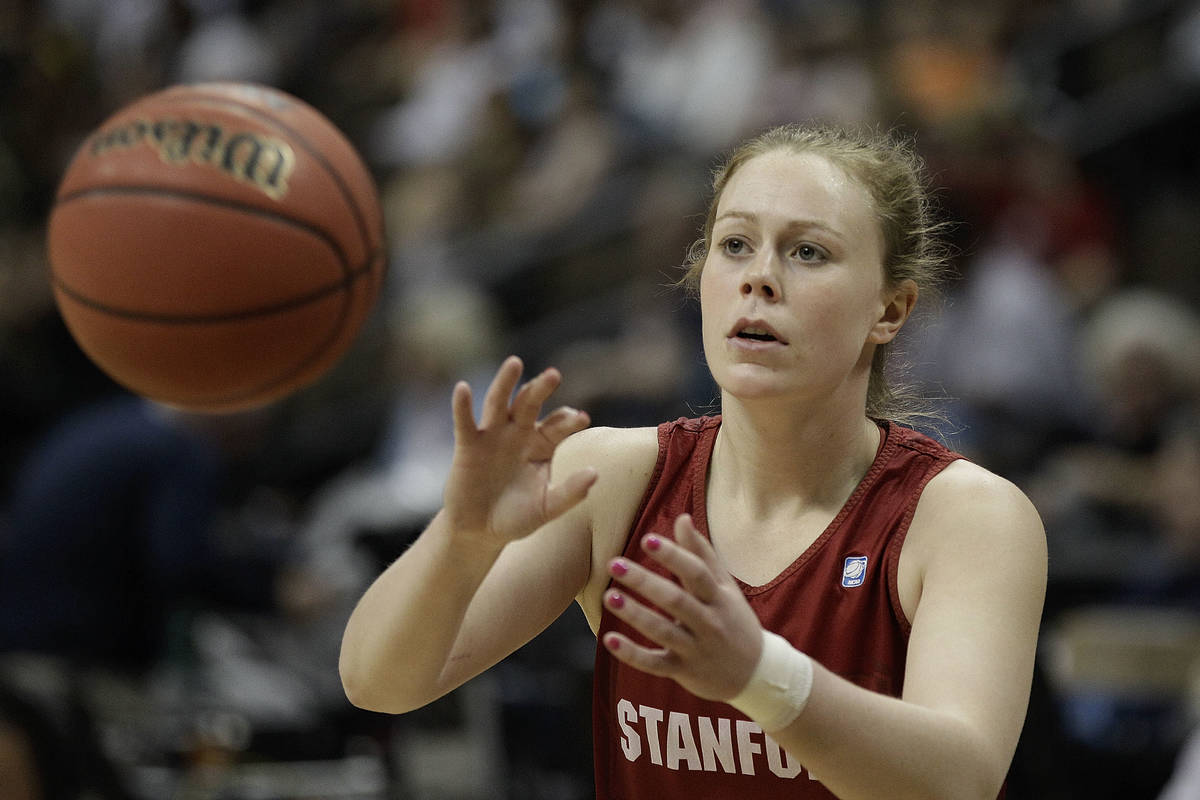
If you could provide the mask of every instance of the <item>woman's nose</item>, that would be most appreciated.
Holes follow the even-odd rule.
[[[759,296],[768,301],[776,301],[782,297],[781,286],[777,277],[768,265],[760,262],[751,267],[747,272],[741,287],[742,294],[746,296]]]

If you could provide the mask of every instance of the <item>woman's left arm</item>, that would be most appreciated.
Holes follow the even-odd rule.
[[[811,690],[800,714],[782,729],[767,732],[839,798],[995,799],[1006,775],[1021,731],[1028,701],[1046,581],[1046,543],[1041,522],[1031,503],[1015,486],[968,462],[955,462],[929,484],[920,501],[901,555],[901,571],[917,582],[902,698],[893,698],[861,688],[813,662]],[[642,544],[678,578],[673,582],[619,559],[613,576],[672,616],[670,621],[612,589],[605,597],[608,607],[661,647],[647,649],[615,633],[602,642],[618,658],[641,670],[671,677],[697,695],[716,700],[731,700],[747,683],[763,650],[758,620],[710,546],[685,516],[676,523],[674,542],[663,536]]]

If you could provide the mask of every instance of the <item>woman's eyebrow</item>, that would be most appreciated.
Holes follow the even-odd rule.
[[[825,223],[816,220],[806,219],[789,220],[785,228],[790,231],[795,230],[814,230],[822,232],[844,241],[845,237],[837,230]],[[731,210],[723,213],[714,220],[714,227],[719,223],[727,219],[735,219],[744,220],[753,224],[759,224],[759,215],[753,212],[735,210]]]

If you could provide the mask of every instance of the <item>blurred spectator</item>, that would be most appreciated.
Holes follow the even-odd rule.
[[[652,5],[650,14],[640,11],[637,4],[606,3],[600,6],[605,15],[595,23],[622,38],[606,44],[599,41],[604,32],[596,30],[592,43],[612,60],[615,106],[638,124],[643,133],[670,146],[677,144],[701,158],[710,158],[744,133],[765,123],[760,92],[775,65],[775,40],[767,34],[769,24],[761,4],[747,0],[712,0],[691,4],[670,0]]]
[[[1153,288],[1129,288],[1113,295],[1097,309],[1082,330],[1082,356],[1091,390],[1100,402],[1098,425],[1104,436],[1134,452],[1151,452],[1163,442],[1165,431],[1183,414],[1191,412],[1200,396],[1200,312],[1183,302]]]
[[[431,31],[423,28],[419,33],[433,32],[408,44],[417,48],[416,56],[402,76],[408,81],[404,99],[389,109],[383,109],[364,143],[367,154],[375,163],[385,166],[410,166],[446,163],[460,157],[480,134],[480,122],[489,98],[501,85],[502,65],[490,34],[489,12],[466,2],[449,2],[444,5],[440,24]]]
[[[63,776],[73,769],[107,775],[108,797],[126,797],[132,780],[126,773],[137,761],[196,755],[202,747],[184,738],[163,736],[173,715],[186,715],[189,727],[205,724],[201,709],[227,708],[243,728],[312,721],[315,693],[303,686],[302,670],[262,662],[261,651],[232,619],[270,619],[278,632],[328,609],[328,590],[298,561],[287,511],[254,481],[252,463],[267,433],[270,410],[221,415],[192,414],[123,395],[84,406],[51,429],[31,450],[14,483],[0,528],[0,685],[10,686],[72,746],[61,756]]]
[[[1087,436],[1044,455],[1031,490],[1046,520],[1057,569],[1068,573],[1077,567],[1119,582],[1132,565],[1130,557],[1151,545],[1160,545],[1168,535],[1186,542],[1187,534],[1165,532],[1186,527],[1195,488],[1184,490],[1191,475],[1187,454],[1195,437],[1193,417],[1200,402],[1200,318],[1192,309],[1157,291],[1131,288],[1117,293],[1100,305],[1080,332],[1080,354],[1090,412]]]
[[[453,384],[465,378],[475,387],[486,386],[497,364],[504,340],[503,320],[488,294],[469,284],[434,284],[409,291],[389,309],[391,324],[386,371],[376,377],[391,390],[392,402],[381,438],[369,458],[353,463],[314,492],[298,542],[306,565],[342,591],[347,613],[381,564],[393,559],[441,505],[442,482],[454,448],[452,420],[446,412]]]
[[[378,454],[379,464],[392,477],[395,495],[420,513],[436,511],[441,501],[441,477],[451,460],[454,443],[452,426],[445,414],[449,393],[458,380],[468,380],[475,387],[484,386],[504,354],[504,325],[502,316],[487,293],[467,283],[433,285],[408,294],[393,310],[394,328],[388,374],[396,388],[393,404]]]
[[[595,106],[589,88],[579,83],[570,88],[561,114],[538,138],[511,184],[499,223],[526,235],[558,230],[574,221],[595,193],[613,173],[618,162],[618,141],[608,116]]]
[[[53,655],[78,664],[139,673],[163,657],[173,615],[195,604],[231,604],[245,608],[269,609],[275,603],[274,582],[282,563],[282,552],[229,551],[213,533],[230,459],[239,449],[251,448],[263,420],[256,414],[223,417],[187,414],[122,396],[87,408],[65,419],[36,446],[21,471],[7,504],[5,526],[0,533],[0,652],[26,652]]]
[[[1074,351],[1076,325],[1068,299],[1049,267],[1018,239],[1004,235],[975,256],[966,280],[948,300],[944,312],[924,331],[925,341],[915,350],[921,379],[956,399],[950,411],[959,438],[958,446],[971,456],[1017,481],[1043,456],[1045,446],[1065,429],[1073,429],[1083,418]]]
[[[1178,607],[1200,614],[1200,471],[1200,408],[1193,408],[1186,414],[1175,414],[1175,422],[1165,427],[1163,442],[1153,454],[1146,477],[1148,511],[1155,528],[1155,540],[1130,567],[1128,580],[1133,600],[1168,607]]]
[[[0,230],[0,359],[0,416],[5,426],[5,444],[0,453],[0,495],[4,494],[26,450],[67,411],[115,391],[115,384],[86,358],[71,338],[53,303],[51,288],[44,273],[45,249],[39,232],[18,228]]]
[[[180,82],[213,81],[244,81],[274,85],[278,85],[281,74],[279,59],[272,41],[248,19],[232,10],[225,10],[199,20],[180,43],[177,54],[174,79]]]

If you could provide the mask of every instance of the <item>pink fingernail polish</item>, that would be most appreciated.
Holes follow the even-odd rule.
[[[620,640],[614,636],[610,636],[605,638],[605,642],[609,649],[615,651],[620,648]]]
[[[645,546],[647,550],[654,551],[658,551],[661,547],[662,543],[658,536],[654,535],[648,535],[645,540]]]
[[[617,559],[610,562],[610,574],[619,577],[626,575],[628,572],[628,565],[623,560]]]
[[[624,597],[621,594],[613,592],[607,597],[608,604],[611,608],[619,610],[624,607],[625,601]]]

